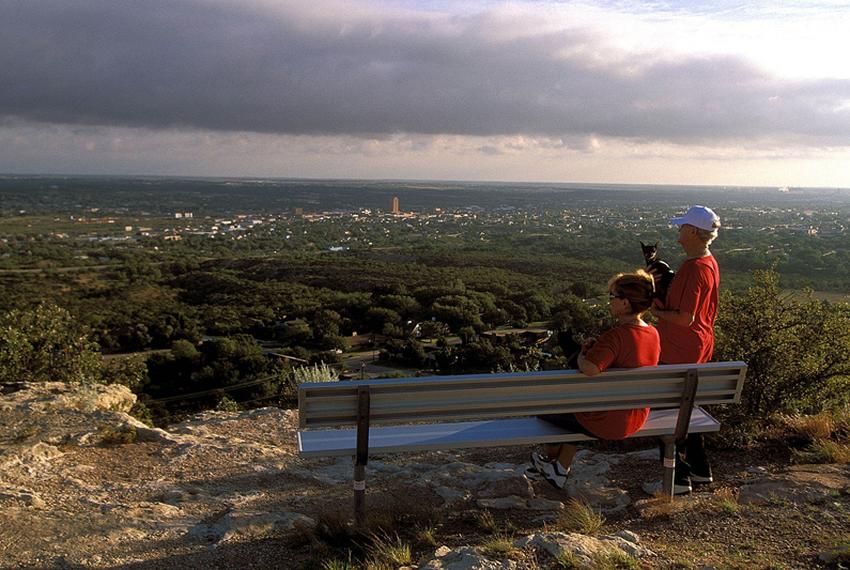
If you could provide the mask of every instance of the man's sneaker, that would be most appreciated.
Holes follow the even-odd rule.
[[[682,476],[677,475],[674,479],[673,492],[674,495],[683,495],[688,494],[692,492],[692,488],[691,481],[690,477]]]
[[[556,460],[548,460],[544,458],[537,453],[532,452],[531,457],[532,463],[535,469],[554,487],[558,489],[563,489],[566,483],[570,469],[564,467]]]
[[[713,478],[710,471],[707,476],[697,474],[691,471],[690,479],[692,483],[697,484],[707,484],[713,482]]]
[[[695,460],[690,460],[689,465],[691,482],[697,484],[707,484],[713,482],[712,472],[710,464],[704,458],[700,460],[698,458]]]

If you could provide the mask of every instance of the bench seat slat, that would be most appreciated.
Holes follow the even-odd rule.
[[[566,442],[583,441],[593,439],[583,434],[570,432],[534,417],[482,421],[379,427],[373,427],[369,433],[369,456],[385,453],[446,449],[516,445],[530,445],[543,442]],[[323,429],[298,432],[299,453],[303,456],[337,456],[354,455],[356,446],[356,429]],[[642,429],[630,437],[669,435],[674,432],[678,415],[678,409],[652,410],[649,419]],[[694,407],[688,432],[693,433],[715,432],[719,430],[720,424],[700,407]]]
[[[487,398],[491,399],[550,398],[566,393],[578,395],[584,394],[595,399],[603,398],[609,393],[651,394],[660,390],[681,393],[684,381],[676,382],[656,379],[589,381],[585,376],[578,381],[563,381],[538,384],[529,382],[513,385],[484,386],[479,384],[464,384],[436,389],[427,384],[412,381],[405,391],[397,388],[392,390],[369,387],[373,403],[372,408],[392,402],[420,401],[424,399],[435,401],[458,401],[471,393],[478,399]],[[350,403],[354,391],[346,393],[312,390],[308,395],[310,404],[324,408],[339,405],[343,406]],[[725,390],[734,395],[737,388],[738,375],[726,375],[718,377],[701,378],[700,382],[703,390]]]
[[[656,407],[657,403],[671,403],[678,406],[681,397],[679,392],[673,391],[625,393],[591,393],[587,395],[561,393],[540,398],[533,394],[516,395],[512,398],[492,396],[474,398],[455,398],[447,401],[430,399],[425,395],[415,400],[380,399],[374,396],[370,408],[370,414],[373,421],[392,415],[399,414],[414,421],[436,410],[445,411],[457,410],[462,411],[497,409],[502,410],[505,415],[510,415],[513,410],[521,410],[537,407],[562,407],[568,405],[596,404],[602,405],[630,403],[622,409],[638,407]],[[350,406],[308,406],[307,410],[312,418],[323,418],[355,413],[349,410]],[[721,390],[700,390],[699,400],[726,398],[731,401],[735,394],[735,387]],[[630,405],[639,401],[641,405]]]
[[[417,380],[426,380],[430,390],[438,390],[444,388],[451,389],[464,384],[479,386],[514,384],[520,385],[529,383],[539,384],[551,381],[561,382],[565,381],[586,382],[588,378],[576,370],[555,370],[549,371],[475,374],[447,376],[433,376],[417,378],[358,380],[343,382],[326,382],[304,383],[299,386],[299,391],[310,392],[315,388],[319,390],[312,397],[330,395],[334,393],[354,393],[359,385],[368,385],[372,391],[379,392],[383,387],[395,392],[407,390],[418,390]],[[595,377],[594,381],[603,381],[608,377],[636,379],[643,377],[650,379],[682,378],[683,365],[661,365],[657,366],[623,369],[610,369]],[[742,362],[712,362],[689,366],[699,369],[701,380],[717,376],[728,376],[735,379],[746,365]]]

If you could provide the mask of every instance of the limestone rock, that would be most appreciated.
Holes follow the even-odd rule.
[[[10,468],[18,467],[28,470],[47,463],[52,460],[64,454],[56,447],[45,443],[40,442],[33,445],[19,447],[0,456],[0,472]]]
[[[521,497],[513,496],[504,497],[489,499],[478,499],[477,504],[482,508],[500,510],[515,509],[524,510],[528,508],[527,501]]]
[[[513,560],[496,561],[481,555],[472,547],[468,546],[453,549],[443,546],[435,551],[433,556],[423,561],[419,566],[420,570],[514,570],[517,566]]]
[[[580,568],[595,568],[599,557],[616,551],[620,551],[634,557],[650,556],[655,554],[647,549],[641,547],[636,543],[619,536],[610,536],[599,539],[576,533],[551,532],[534,534],[518,539],[513,543],[516,548],[531,548],[544,551],[554,558],[569,556],[575,560]]]
[[[12,486],[0,485],[0,502],[6,501],[10,500],[24,505],[30,507],[38,509],[44,508],[46,505],[42,498],[38,494],[31,490],[25,488]]]
[[[846,563],[850,562],[850,543],[846,543],[834,547],[828,550],[822,552],[818,555],[818,559],[825,564],[834,565],[841,563]]]
[[[615,534],[603,537],[599,540],[612,544],[629,555],[634,558],[641,558],[645,557],[656,556],[654,552],[644,547],[639,544],[639,537],[634,533],[627,531],[621,531]]]
[[[236,511],[227,513],[211,524],[200,524],[188,531],[191,536],[215,543],[220,543],[262,537],[273,532],[290,531],[297,527],[313,528],[316,524],[315,520],[300,513],[288,512],[242,512]]]
[[[572,468],[565,489],[569,496],[582,500],[598,508],[603,512],[610,513],[622,511],[631,503],[631,499],[625,491],[612,485],[608,475],[612,466],[622,461],[622,456],[594,453],[587,449],[578,451],[574,459]]]
[[[15,391],[5,395],[0,402],[0,406],[5,410],[24,409],[31,412],[47,412],[59,410],[77,410],[87,412],[99,410],[108,411],[128,412],[136,402],[136,395],[123,385],[103,385],[97,384],[87,385],[52,382],[36,383],[18,383]]]
[[[821,502],[828,499],[832,494],[850,488],[850,470],[847,466],[831,465],[797,465],[789,468],[781,473],[763,478],[753,483],[745,485],[741,488],[739,499],[740,504],[753,503],[757,504],[775,501],[802,502]]]

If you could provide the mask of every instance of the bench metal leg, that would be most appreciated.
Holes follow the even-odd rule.
[[[674,484],[676,459],[676,440],[675,435],[662,437],[662,441],[664,446],[664,453],[663,464],[664,468],[663,485],[663,495],[672,501],[674,494]]]
[[[365,490],[366,486],[365,475],[365,465],[357,464],[355,459],[354,476],[354,501],[355,521],[358,526],[362,526],[365,521]]]
[[[368,386],[358,387],[357,433],[356,438],[357,445],[354,470],[354,502],[355,522],[358,527],[364,526],[366,516],[365,493],[366,485],[365,470],[368,459],[370,402],[370,394]]]

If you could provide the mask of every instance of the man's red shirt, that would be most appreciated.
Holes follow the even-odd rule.
[[[661,339],[661,353],[660,362],[667,364],[698,363],[707,362],[711,359],[714,347],[714,324],[718,309],[718,295],[720,280],[719,268],[713,255],[683,261],[671,284],[666,297],[665,310],[678,310],[683,313],[694,315],[694,322],[689,326],[681,326],[659,318],[657,326]]]
[[[620,325],[600,336],[596,343],[585,353],[585,358],[594,364],[602,371],[608,368],[631,368],[657,365],[661,349],[658,331],[653,326]],[[583,412],[575,414],[576,419],[588,430],[599,438],[613,440],[627,437],[641,428],[648,418],[649,408],[597,412]]]

